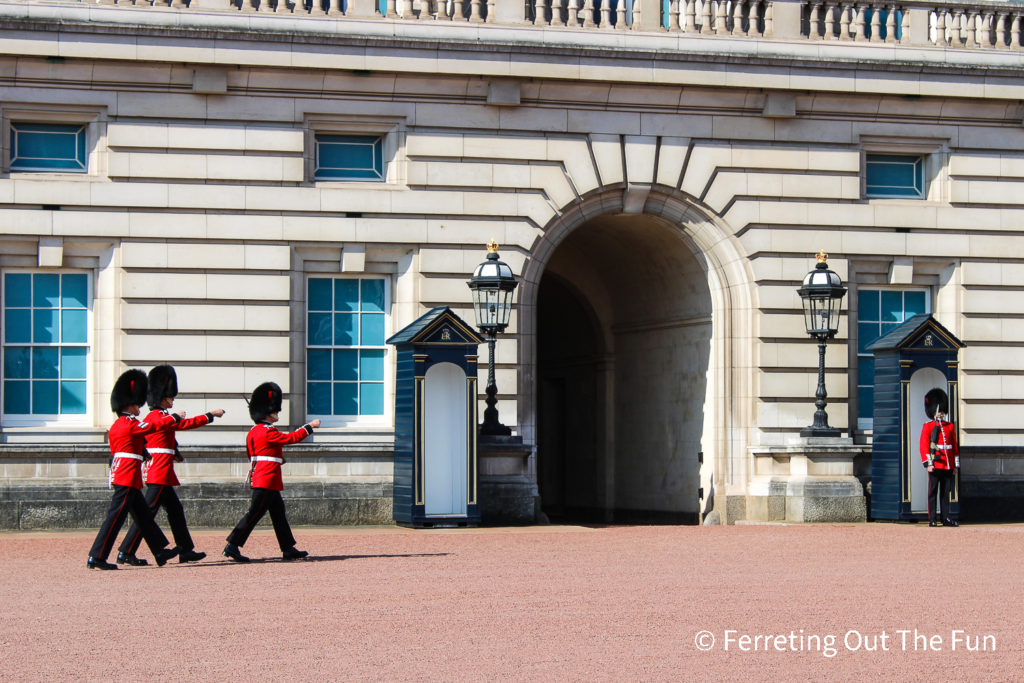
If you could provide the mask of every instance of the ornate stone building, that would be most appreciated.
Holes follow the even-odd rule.
[[[486,519],[531,521],[535,518],[700,521],[863,519],[869,473],[874,377],[869,344],[912,314],[930,313],[962,341],[956,407],[966,456],[960,488],[965,512],[996,509],[1024,480],[1024,429],[1015,415],[1024,398],[1024,238],[1024,91],[1020,7],[1011,3],[655,0],[450,0],[26,1],[0,0],[0,250],[3,362],[0,386],[0,527],[90,526],[103,509],[110,386],[125,368],[175,364],[186,410],[227,409],[216,425],[180,436],[188,460],[180,467],[194,523],[225,524],[238,516],[248,419],[244,398],[260,381],[275,380],[286,390],[285,424],[320,416],[326,427],[295,451],[286,471],[299,522],[378,522],[390,520],[395,367],[385,339],[434,306],[447,305],[472,322],[468,278],[493,237],[520,280],[512,324],[497,344],[499,415],[523,441],[483,449],[480,493]],[[849,288],[842,325],[826,356],[829,419],[849,437],[825,444],[798,439],[813,413],[818,353],[804,331],[797,288],[821,248]]]

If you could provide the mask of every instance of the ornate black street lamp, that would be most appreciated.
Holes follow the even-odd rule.
[[[499,245],[492,240],[487,246],[488,252],[487,259],[476,268],[468,285],[472,291],[477,326],[488,340],[489,354],[484,419],[480,431],[480,435],[493,436],[510,436],[511,429],[501,424],[498,419],[494,362],[496,335],[507,327],[511,310],[512,294],[518,284],[510,267],[499,259],[498,252]]]
[[[829,426],[825,408],[827,395],[825,387],[824,370],[826,341],[838,332],[841,302],[846,291],[839,276],[827,267],[827,255],[821,250],[817,255],[817,264],[814,270],[808,273],[798,291],[802,300],[806,330],[808,334],[818,340],[819,358],[818,378],[813,425],[801,430],[801,437],[838,437],[841,430]]]

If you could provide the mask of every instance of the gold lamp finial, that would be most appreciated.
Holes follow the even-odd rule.
[[[816,256],[818,263],[827,263],[828,254],[823,251],[824,250],[819,250]]]
[[[488,253],[498,253],[499,244],[493,239],[486,245]]]

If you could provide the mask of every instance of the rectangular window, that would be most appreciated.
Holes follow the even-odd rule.
[[[919,156],[876,154],[866,154],[865,181],[866,197],[871,198],[925,198],[924,177],[924,157]]]
[[[84,416],[87,412],[87,383],[89,348],[89,275],[82,273],[41,273],[7,272],[3,274],[2,367],[2,412],[5,420],[33,422],[58,420],[68,416]]]
[[[314,180],[370,180],[379,181],[385,178],[383,163],[383,137],[355,135],[317,133],[315,137],[314,152]]]
[[[13,122],[10,131],[10,171],[16,171],[47,172],[45,171],[83,173],[87,171],[86,141],[86,126],[82,124],[45,124]]]
[[[873,415],[874,383],[874,355],[867,349],[871,344],[914,315],[929,312],[927,292],[923,290],[863,289],[857,291],[857,384],[858,428],[869,429]]]
[[[307,416],[327,420],[340,417],[348,421],[385,416],[385,386],[387,291],[386,278],[310,277],[307,283],[307,340],[306,362]]]

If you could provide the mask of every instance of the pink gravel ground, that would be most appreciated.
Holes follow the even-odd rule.
[[[211,556],[199,564],[89,572],[84,563],[94,532],[0,533],[0,674],[6,680],[134,679],[249,680],[672,680],[1024,680],[1024,637],[1022,633],[1024,526],[969,526],[953,529],[891,524],[704,527],[554,527],[415,531],[395,528],[296,529],[299,545],[315,557],[304,562],[282,563],[271,532],[258,530],[243,551],[268,560],[239,566],[220,557],[225,531],[197,531],[197,544]],[[705,652],[696,646],[699,632],[708,631],[716,642]]]

